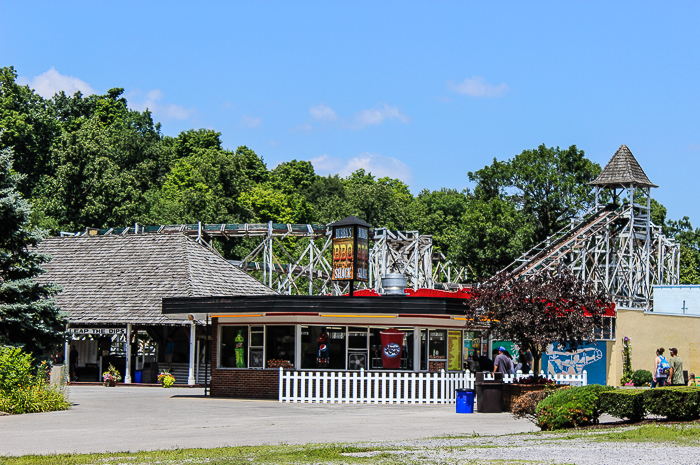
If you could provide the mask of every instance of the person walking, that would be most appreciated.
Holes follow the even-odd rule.
[[[655,365],[654,369],[653,376],[652,388],[665,386],[667,382],[668,376],[670,372],[670,365],[666,359],[663,355],[665,348],[659,348],[656,352]]]
[[[678,356],[678,352],[677,348],[671,348],[670,351],[671,357],[669,361],[670,365],[670,369],[669,380],[671,385],[676,386],[684,386],[686,383],[684,378],[683,369],[683,363],[682,359]]]

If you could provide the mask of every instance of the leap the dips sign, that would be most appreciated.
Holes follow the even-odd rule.
[[[369,275],[369,231],[370,225],[355,217],[351,216],[332,224],[332,235],[333,253],[332,266],[333,270],[332,281],[369,281]]]

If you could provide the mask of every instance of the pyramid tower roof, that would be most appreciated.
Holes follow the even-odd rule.
[[[589,185],[603,187],[627,187],[631,185],[638,187],[659,187],[651,182],[629,149],[626,145],[621,145],[605,167],[594,181],[590,182]]]

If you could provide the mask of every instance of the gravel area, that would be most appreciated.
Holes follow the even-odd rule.
[[[566,439],[567,433],[559,434],[536,434],[497,436],[481,436],[457,438],[438,438],[419,440],[357,444],[361,447],[382,447],[383,451],[366,453],[348,454],[357,456],[387,452],[410,463],[450,464],[455,463],[488,463],[493,460],[501,460],[507,463],[520,461],[541,464],[566,464],[587,465],[610,464],[643,464],[651,462],[696,465],[700,463],[700,447],[683,445],[652,443],[598,441],[595,437],[610,430],[591,430],[584,432],[573,432],[574,436],[583,433],[585,437]]]

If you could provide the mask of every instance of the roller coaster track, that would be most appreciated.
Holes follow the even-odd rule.
[[[552,268],[564,263],[565,258],[572,250],[582,247],[590,238],[606,233],[611,225],[623,217],[627,210],[614,206],[606,206],[593,209],[577,219],[570,225],[560,230],[531,249],[502,271],[508,273],[511,280],[529,274],[537,273],[542,270]]]

